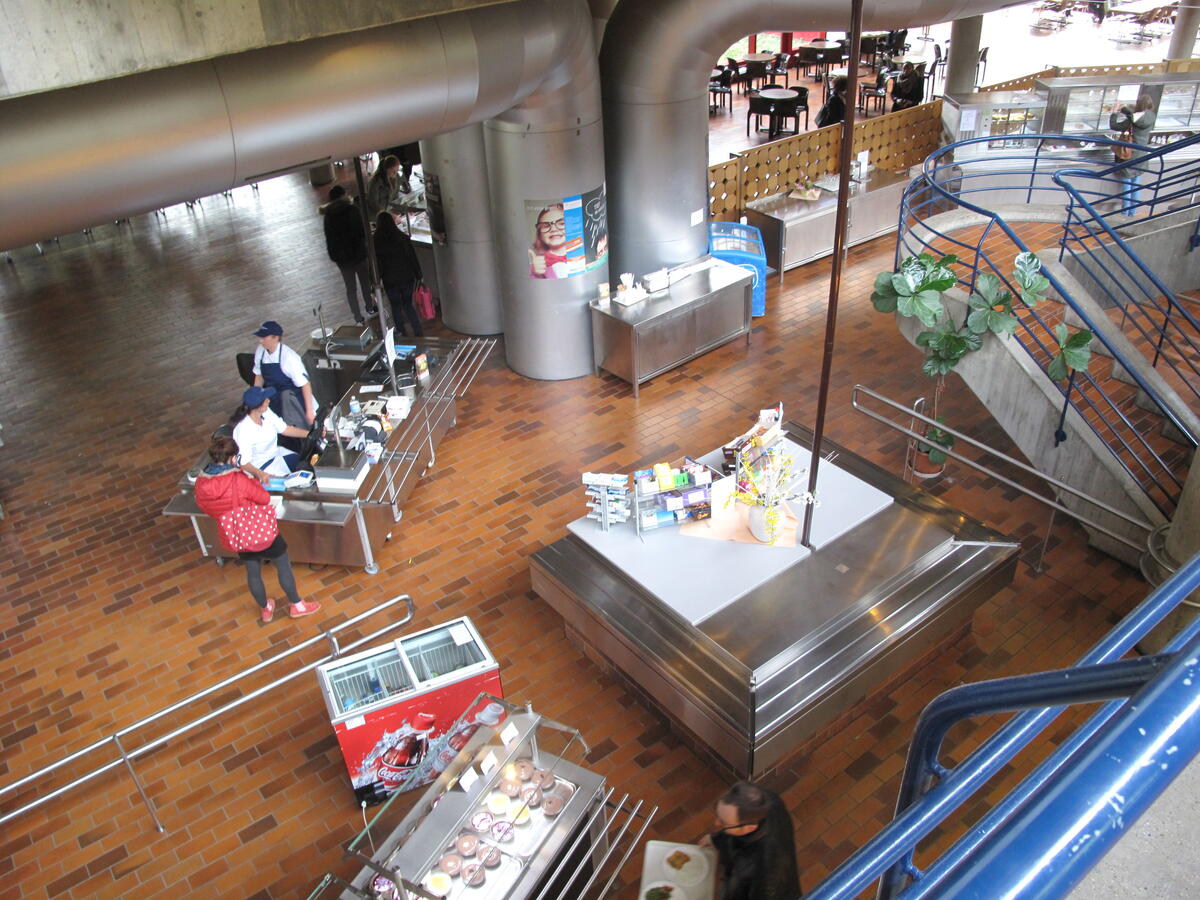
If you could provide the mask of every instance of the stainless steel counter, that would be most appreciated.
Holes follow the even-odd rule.
[[[594,361],[595,370],[604,369],[631,383],[637,397],[640,384],[743,334],[750,340],[752,275],[738,266],[711,258],[706,265],[672,283],[666,290],[652,294],[640,302],[627,306],[608,300],[591,300]]]
[[[394,421],[378,464],[371,465],[364,481],[345,490],[323,490],[315,485],[276,493],[279,527],[294,561],[360,567],[373,574],[378,569],[374,557],[402,516],[404,504],[426,470],[435,463],[437,446],[456,421],[456,399],[462,397],[494,346],[495,340],[428,338],[400,338],[401,343],[416,344],[431,359],[429,384],[418,385],[408,417]],[[215,520],[201,512],[194,499],[192,478],[209,459],[202,449],[191,469],[178,481],[178,490],[163,510],[164,515],[189,517],[201,554],[221,561],[237,556],[221,547]],[[392,389],[385,383],[382,391],[373,391],[368,383],[355,379],[337,405],[344,414],[352,397],[364,402],[389,396]],[[337,452],[331,438],[328,453]],[[360,364],[354,361],[351,371],[357,372]]]
[[[838,466],[894,498],[893,502],[844,535],[802,557],[777,574],[695,623],[682,614],[683,599],[653,594],[574,533],[536,552],[531,563],[533,589],[562,615],[570,631],[685,731],[742,776],[758,777],[933,648],[967,628],[978,605],[1011,580],[1019,546],[831,442],[825,456],[836,453]],[[812,446],[808,430],[790,422],[787,434],[798,443]],[[651,532],[645,550],[669,569],[673,561],[669,553],[656,553]],[[714,542],[709,552],[719,557],[722,545]]]
[[[761,230],[768,265],[777,269],[782,284],[785,271],[832,253],[837,197],[835,193],[824,191],[814,200],[794,199],[784,192],[748,202],[746,206],[746,221]],[[901,195],[909,180],[907,172],[895,173],[875,168],[863,182],[851,182],[849,205],[848,246],[852,246],[896,229]]]

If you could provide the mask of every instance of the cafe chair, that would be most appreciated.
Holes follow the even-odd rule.
[[[719,76],[709,82],[710,106],[710,111],[714,112],[725,107],[727,101],[732,115],[732,74],[728,67],[723,67]]]
[[[731,75],[731,85],[741,85],[744,94],[748,71],[746,64],[740,63],[732,57],[727,57],[727,63],[726,67]]]
[[[754,116],[756,132],[762,130],[760,120],[762,116],[770,117],[774,112],[774,102],[759,96],[755,93],[750,93],[748,100],[746,134],[750,136],[750,118]]]
[[[239,374],[248,386],[253,386],[255,377],[253,370],[255,354],[251,352],[240,352],[236,354],[235,359]]]
[[[795,69],[799,76],[809,75],[814,65],[816,64],[817,52],[815,48],[807,47],[801,47],[791,56],[790,63],[791,67]]]
[[[788,87],[789,75],[789,71],[788,66],[791,55],[787,53],[781,53],[776,55],[774,59],[768,66],[766,70],[766,75],[773,77],[782,76],[784,79],[784,87]]]
[[[808,131],[809,123],[809,110],[808,103],[809,89],[806,87],[799,86],[794,89],[798,95],[795,101],[790,101],[793,105],[793,112],[796,116],[797,133],[799,132],[798,119],[798,113],[803,110],[805,117],[805,124],[804,129]]]
[[[761,61],[746,61],[745,65],[747,72],[743,88],[744,94],[747,90],[761,88],[761,83],[767,81],[767,75],[768,63]]]
[[[799,120],[799,96],[794,100],[776,101],[774,111],[775,118],[777,123],[777,135],[787,134],[796,134],[800,133]],[[793,120],[793,126],[789,131],[786,127],[786,122],[789,118]],[[807,127],[807,104],[804,105]]]
[[[861,38],[860,49],[860,64],[864,64],[873,69],[878,69],[878,52],[880,48],[880,38],[873,36],[866,36]]]
[[[858,108],[867,117],[870,113],[869,108],[872,101],[877,105],[879,112],[883,112],[887,91],[887,83],[890,73],[886,70],[880,70],[876,75],[874,85],[867,83],[860,83],[858,94]]]

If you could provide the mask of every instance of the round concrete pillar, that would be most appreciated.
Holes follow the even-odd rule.
[[[983,20],[983,16],[973,16],[956,20],[952,23],[950,44],[944,93],[957,94],[974,92]]]
[[[474,335],[495,334],[503,331],[503,325],[482,123],[474,124],[421,141],[421,155],[431,227],[434,231],[433,251],[436,267],[443,322],[454,331]],[[440,224],[444,238],[437,232]]]
[[[1167,55],[1167,59],[1189,59],[1192,55],[1200,20],[1200,7],[1189,3],[1180,3],[1177,8],[1175,25],[1173,30]]]

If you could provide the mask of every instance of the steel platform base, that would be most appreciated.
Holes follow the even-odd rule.
[[[531,561],[532,588],[566,620],[567,631],[582,640],[588,653],[625,676],[668,717],[742,777],[760,777],[788,757],[794,750],[937,647],[968,629],[976,608],[1013,578],[1019,545],[827,440],[823,456],[836,455],[838,466],[895,499],[885,509],[693,626],[672,604],[672,598],[653,595],[574,533],[538,551]],[[811,447],[811,431],[789,422],[787,435],[804,447]],[[653,552],[654,533],[646,536],[647,552]]]

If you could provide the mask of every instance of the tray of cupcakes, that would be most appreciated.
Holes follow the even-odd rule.
[[[501,895],[517,880],[528,857],[533,856],[554,827],[555,821],[576,789],[576,785],[549,770],[537,768],[531,759],[525,758],[505,766],[502,776],[467,819],[462,830],[447,847],[421,883],[434,896],[450,898]]]

